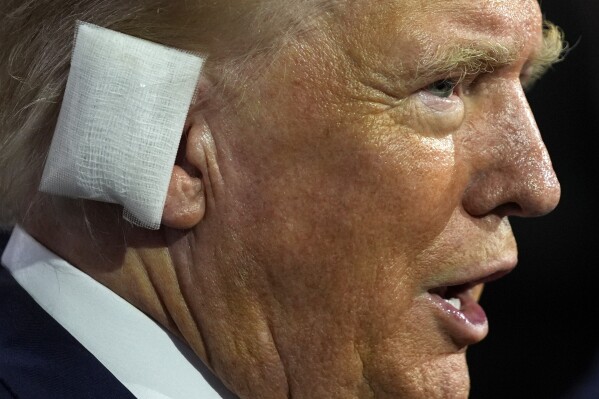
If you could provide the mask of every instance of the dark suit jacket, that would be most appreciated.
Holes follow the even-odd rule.
[[[130,399],[135,398],[104,366],[61,326],[42,309],[14,279],[6,269],[0,266],[0,398],[37,399],[82,399],[86,398],[111,399]],[[5,249],[1,246],[0,255]]]

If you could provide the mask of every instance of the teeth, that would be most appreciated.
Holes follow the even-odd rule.
[[[445,301],[452,305],[452,306],[458,310],[462,309],[461,308],[461,300],[458,298],[453,298],[449,299],[445,299]]]

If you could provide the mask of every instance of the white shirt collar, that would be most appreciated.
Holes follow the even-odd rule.
[[[235,399],[187,346],[143,313],[110,290],[53,253],[36,241],[20,227],[16,225],[3,255],[2,262],[21,286],[29,293],[38,304],[58,322],[104,365],[118,380],[138,398],[149,399]]]

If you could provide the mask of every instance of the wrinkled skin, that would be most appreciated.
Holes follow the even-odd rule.
[[[507,216],[538,216],[553,210],[559,199],[560,188],[522,88],[521,79],[541,44],[541,13],[535,0],[427,0],[379,1],[356,0],[338,5],[321,19],[319,28],[306,32],[281,50],[257,78],[240,79],[239,84],[210,93],[193,111],[186,143],[186,156],[173,187],[185,187],[186,173],[201,179],[180,202],[167,202],[166,228],[152,237],[152,248],[129,250],[120,273],[98,272],[92,261],[77,257],[76,251],[56,250],[181,336],[232,390],[243,398],[466,398],[470,387],[464,349],[485,337],[486,325],[462,334],[447,327],[446,315],[430,302],[431,288],[476,280],[512,269],[518,254]],[[465,80],[443,100],[429,86],[447,75],[419,77],[420,61],[430,51],[458,44],[476,46],[482,43],[500,44],[514,55],[512,62]],[[173,228],[188,210],[201,209],[201,220]],[[146,283],[134,269],[144,263],[150,277]],[[135,291],[135,281],[145,289]]]
[[[556,207],[560,188],[521,87],[520,77],[541,41],[541,15],[535,0],[426,1],[390,2],[357,1],[334,10],[326,22],[329,28],[307,33],[297,44],[285,48],[256,84],[248,82],[238,107],[207,107],[206,120],[216,142],[223,189],[214,191],[214,213],[197,227],[196,264],[212,263],[218,267],[191,267],[185,288],[201,290],[200,298],[188,296],[189,307],[202,326],[208,362],[243,397],[348,398],[466,398],[469,382],[464,347],[472,342],[449,335],[426,298],[429,288],[448,282],[481,277],[513,266],[518,254],[507,216],[540,216]],[[503,44],[517,55],[514,62],[478,77],[439,106],[437,97],[423,89],[445,75],[425,81],[416,80],[417,61],[432,46],[483,41]],[[217,246],[211,263],[205,255]],[[262,380],[268,389],[256,387]]]
[[[499,270],[509,270],[516,262],[517,250],[507,216],[537,216],[551,211],[558,202],[560,189],[519,80],[541,41],[541,15],[535,0],[424,1],[387,2],[357,1],[333,11],[328,21],[329,29],[307,33],[298,44],[285,49],[267,71],[257,87],[248,82],[240,105],[231,112],[208,112],[207,121],[215,138],[223,181],[223,195],[214,199],[220,226],[211,225],[209,214],[196,239],[211,234],[214,242],[196,249],[200,259],[212,245],[220,248],[214,263],[221,265],[210,272],[210,298],[222,296],[224,303],[205,298],[189,298],[191,310],[199,316],[214,370],[245,397],[283,397],[289,392],[294,398],[466,398],[470,387],[464,347],[482,337],[461,340],[446,332],[438,313],[426,299],[429,288],[456,280],[479,278]],[[418,60],[430,47],[484,41],[503,44],[517,55],[512,63],[477,77],[442,103],[425,88],[445,75],[419,82],[415,73]],[[190,270],[188,287],[205,287],[206,270],[200,267]],[[250,386],[263,379],[270,392]],[[241,362],[258,369],[242,371]]]

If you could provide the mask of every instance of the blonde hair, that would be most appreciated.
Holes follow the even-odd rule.
[[[495,42],[478,41],[475,45],[465,45],[449,46],[439,45],[437,49],[433,49],[420,60],[418,78],[421,79],[425,76],[430,78],[444,74],[448,75],[456,72],[461,72],[462,77],[492,72],[496,67],[509,64],[517,58],[517,54],[500,44]],[[544,19],[543,26],[543,41],[531,60],[531,76],[527,78],[526,86],[530,86],[544,74],[553,64],[562,61],[568,49],[568,45],[565,41],[563,32],[558,26]]]
[[[302,21],[311,21],[306,11],[314,9],[306,5],[321,5],[323,1],[313,0],[293,1],[291,5],[279,0],[224,0],[218,1],[196,0],[66,0],[58,2],[47,0],[4,0],[0,6],[0,229],[8,227],[22,220],[37,189],[58,115],[67,78],[76,20],[81,20],[166,45],[209,55],[205,70],[207,74],[222,75],[219,71],[226,67],[238,67],[256,54],[265,54],[277,46],[281,39],[301,29]]]

